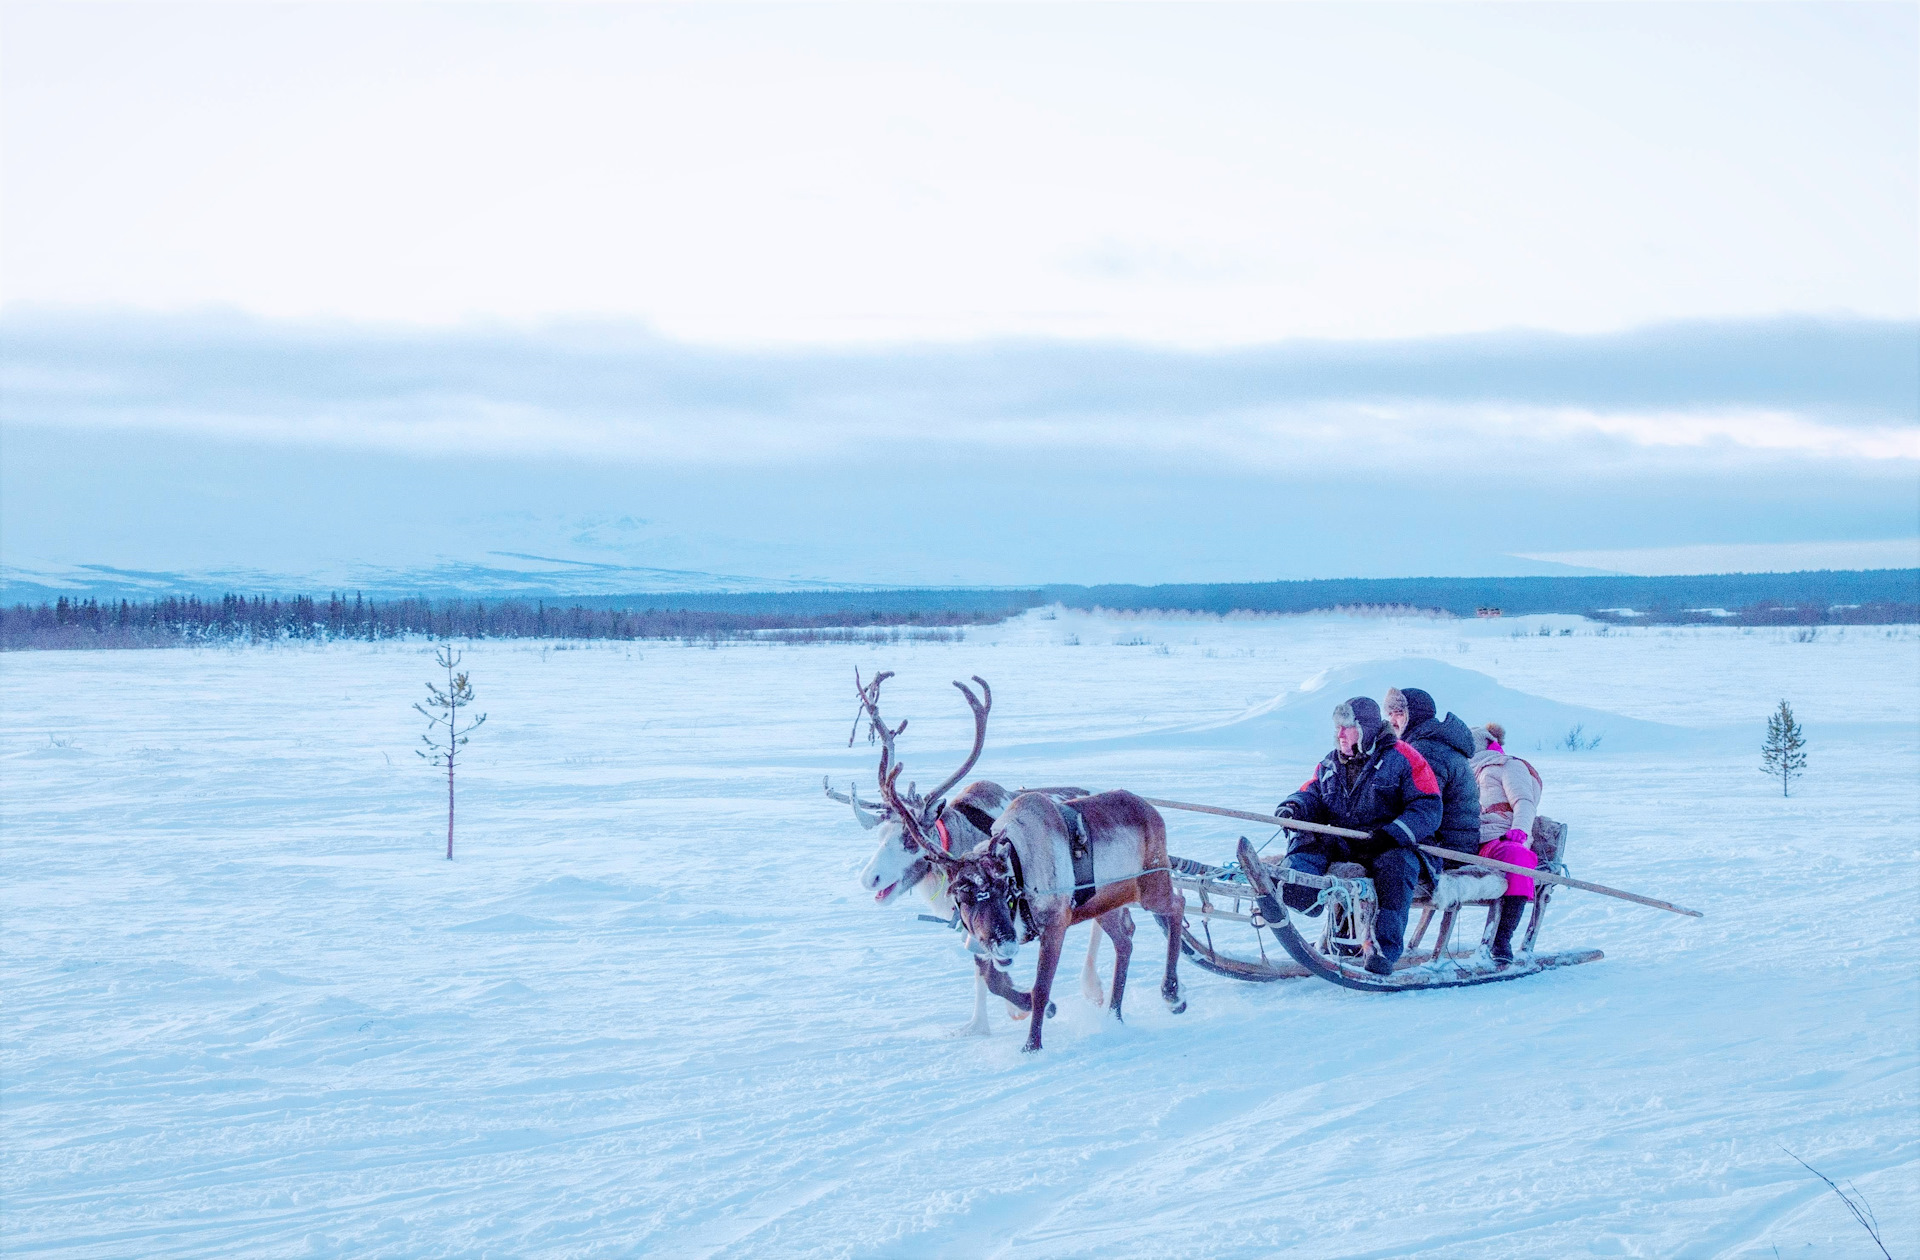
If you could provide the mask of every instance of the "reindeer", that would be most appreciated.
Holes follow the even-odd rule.
[[[881,842],[860,873],[861,883],[879,905],[888,905],[917,888],[942,919],[955,914],[945,872],[924,855],[886,805],[861,801],[853,788],[841,795],[823,778],[823,790],[829,798],[849,806],[863,829],[881,829]],[[943,848],[958,854],[971,853],[988,843],[993,824],[1016,794],[991,781],[976,780],[946,802],[935,796],[930,816],[920,820],[923,831],[941,836]],[[1031,1008],[1029,997],[980,954],[975,959],[973,1018],[953,1031],[952,1036],[987,1036],[992,1032],[987,1013],[989,992],[1005,999],[1012,1019],[1024,1020]],[[1092,932],[1082,974],[1082,991],[1089,1002],[1104,1003],[1108,993],[1097,968],[1102,928]],[[1061,800],[1085,795],[1084,789],[1054,786],[1035,790]],[[958,773],[963,776],[977,758],[979,748]],[[1131,915],[1123,910],[1126,932],[1132,931]],[[990,690],[980,682],[987,695],[986,708],[991,706]]]
[[[1116,946],[1115,976],[1108,1008],[1120,1020],[1133,926],[1125,908],[1136,902],[1155,916],[1168,938],[1161,996],[1174,1015],[1186,1010],[1177,975],[1186,901],[1172,884],[1163,818],[1155,808],[1130,791],[1111,791],[1063,802],[1035,792],[1018,795],[996,823],[984,878],[995,886],[994,897],[1005,896],[1022,905],[1032,935],[1040,941],[1040,955],[1031,997],[1037,1008],[1048,1001],[1067,928],[1090,919],[1098,921]],[[1084,879],[1076,876],[1073,849],[1075,834],[1083,831],[1089,868]],[[1041,1048],[1040,1021],[1035,1020],[1024,1049],[1031,1053]],[[966,890],[957,887],[954,896],[967,920]],[[980,930],[1000,930],[998,923],[983,915]]]
[[[1115,791],[1062,802],[1038,791],[1019,794],[996,821],[986,848],[956,857],[930,839],[921,822],[927,806],[909,784],[911,806],[901,800],[896,786],[902,770],[893,744],[908,722],[889,728],[877,708],[880,686],[892,674],[884,672],[859,690],[863,713],[882,748],[878,780],[881,798],[926,859],[947,874],[947,892],[970,936],[998,968],[1011,962],[1022,942],[1015,916],[1023,917],[1042,948],[1030,1000],[1034,1011],[1046,1011],[1067,928],[1090,919],[1098,922],[1114,943],[1117,962],[1109,1009],[1120,1019],[1133,926],[1125,908],[1137,901],[1158,918],[1169,944],[1161,997],[1176,1015],[1187,1009],[1176,978],[1185,902],[1171,881],[1163,819],[1153,807],[1131,792]],[[1075,877],[1073,840],[1083,826],[1089,866],[1084,879]],[[964,685],[956,683],[976,712],[976,753],[984,737],[986,711]],[[1024,1051],[1041,1050],[1044,1015],[1032,1019]]]

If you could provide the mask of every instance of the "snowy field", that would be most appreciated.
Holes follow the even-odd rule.
[[[413,753],[432,650],[426,643],[0,656],[4,830],[4,1137],[0,1245],[8,1254],[510,1256],[1872,1256],[1878,1250],[1788,1149],[1866,1197],[1896,1257],[1920,1252],[1920,640],[1913,629],[1610,631],[1567,618],[1478,623],[1327,617],[1164,621],[1040,613],[948,643],[786,646],[476,644],[467,651],[486,724],[461,782],[458,860],[444,861],[444,789]],[[1491,987],[1380,998],[1307,980],[1247,986],[1183,967],[1190,1009],[1176,1018],[1155,997],[1159,929],[1143,915],[1126,1025],[1109,1022],[1067,980],[1041,1056],[996,1006],[991,1039],[947,1040],[971,1009],[969,966],[953,933],[870,903],[853,882],[870,840],[819,791],[823,773],[872,785],[872,751],[847,749],[854,667],[898,670],[886,706],[914,723],[902,741],[910,778],[943,778],[971,731],[951,678],[985,675],[997,700],[981,775],[1013,785],[1067,782],[1264,810],[1299,783],[1332,734],[1325,715],[1346,692],[1430,679],[1442,708],[1501,721],[1546,779],[1545,812],[1569,823],[1574,874],[1704,909],[1698,921],[1573,891],[1556,900],[1542,945],[1604,949],[1604,962]],[[1809,729],[1811,767],[1789,800],[1757,770],[1765,715],[1785,696]],[[1170,816],[1175,853],[1223,859],[1239,831],[1193,816]],[[1576,722],[1598,748],[1552,750]]]

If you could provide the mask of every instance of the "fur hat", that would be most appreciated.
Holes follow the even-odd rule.
[[[1383,720],[1378,704],[1369,697],[1361,696],[1351,698],[1337,706],[1333,712],[1333,718],[1336,724],[1342,726],[1357,727],[1361,733],[1360,752],[1371,753],[1384,731],[1390,732]]]
[[[1437,706],[1428,692],[1417,688],[1408,688],[1401,692],[1408,718],[1409,730],[1437,717]]]
[[[1491,742],[1504,745],[1506,732],[1499,722],[1490,722],[1472,727],[1471,732],[1476,753],[1485,752]]]

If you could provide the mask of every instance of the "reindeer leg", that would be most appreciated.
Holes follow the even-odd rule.
[[[1111,995],[1108,1005],[1116,1021],[1122,1020],[1122,1006],[1132,947],[1133,924],[1130,911],[1123,906],[1100,916],[1098,920],[1099,925],[1113,941],[1115,952],[1115,964]]]
[[[1170,878],[1163,875],[1152,881],[1160,886],[1142,896],[1142,906],[1154,914],[1167,936],[1167,958],[1161,993],[1172,1014],[1180,1014],[1186,1010],[1187,1004],[1180,990],[1177,972],[1181,949],[1181,931],[1185,910],[1185,899],[1173,886]]]
[[[1032,1008],[1032,999],[1029,993],[1018,989],[1005,971],[994,967],[984,959],[976,959],[976,965],[982,974],[986,985],[993,993],[1004,999],[1013,1010],[1010,1017],[1016,1020],[1024,1019]],[[1056,1012],[1049,1008],[1049,1017]]]
[[[1082,974],[1082,992],[1089,1002],[1099,1003],[1105,998],[1105,990],[1101,980],[1097,964],[1103,925],[1091,928],[1089,946]]]
[[[969,1022],[951,1030],[948,1035],[955,1038],[975,1036],[987,1036],[991,1034],[991,1026],[988,1019],[988,984],[977,963],[974,988],[975,1000],[973,1015]]]
[[[1045,923],[1041,932],[1038,965],[1031,995],[1036,1011],[1044,1009],[1051,1013],[1050,992],[1060,958],[1067,922],[1067,915],[1061,914]],[[1028,1038],[1022,1052],[1038,1052],[1042,1047],[1043,1016],[1031,1019]]]

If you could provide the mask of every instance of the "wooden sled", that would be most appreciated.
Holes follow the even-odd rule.
[[[1363,866],[1337,862],[1324,877],[1288,870],[1263,860],[1253,881],[1237,862],[1216,866],[1179,857],[1170,859],[1174,881],[1188,896],[1188,913],[1183,928],[1182,950],[1202,969],[1234,979],[1259,982],[1314,976],[1345,987],[1372,992],[1455,987],[1501,982],[1604,958],[1600,950],[1535,953],[1540,927],[1555,885],[1539,883],[1523,937],[1516,941],[1513,962],[1497,967],[1488,953],[1506,880],[1466,870],[1442,874],[1443,890],[1424,889],[1411,908],[1420,915],[1391,977],[1365,971],[1365,962],[1375,949],[1371,930],[1378,905]],[[1543,870],[1565,877],[1566,826],[1544,817],[1536,819],[1531,844]],[[1454,930],[1460,911],[1474,905],[1487,910],[1480,941],[1473,945],[1455,945]],[[1313,916],[1287,908],[1279,899],[1278,885],[1290,884],[1315,890],[1322,914]],[[1439,924],[1431,950],[1419,947],[1437,916]]]

